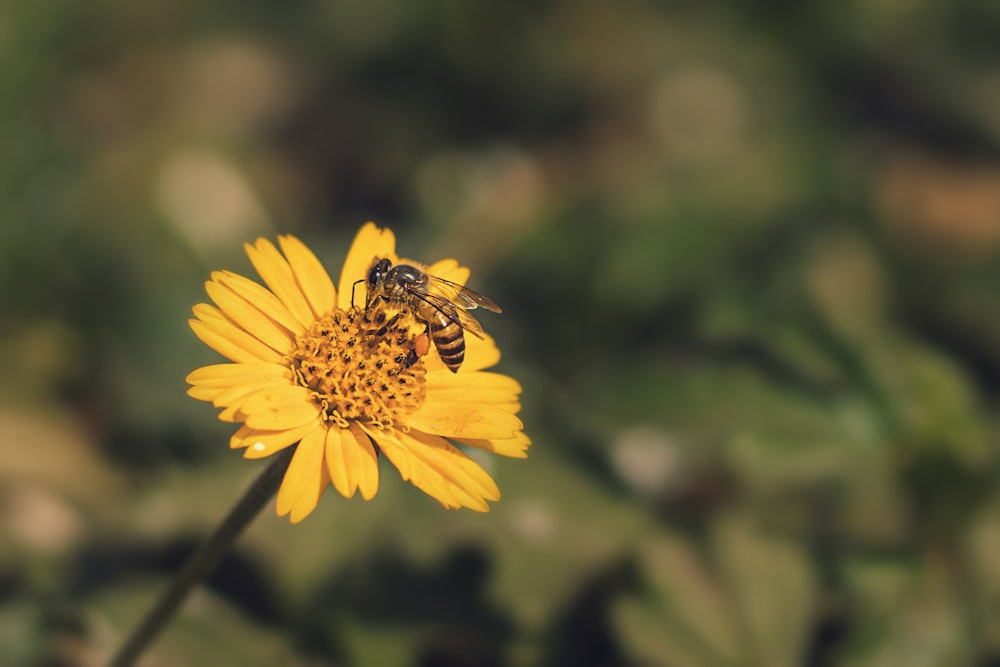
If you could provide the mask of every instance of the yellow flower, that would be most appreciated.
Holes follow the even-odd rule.
[[[295,523],[309,515],[330,483],[348,499],[358,491],[366,501],[377,494],[380,452],[399,470],[401,476],[448,508],[489,509],[487,502],[501,497],[493,478],[453,443],[502,455],[523,458],[530,443],[518,418],[520,385],[506,375],[483,371],[498,362],[500,354],[492,338],[466,335],[466,360],[457,374],[450,371],[422,337],[424,325],[403,307],[400,318],[364,310],[365,287],[355,288],[376,257],[398,262],[393,233],[367,222],[357,234],[344,263],[337,288],[314,254],[294,236],[279,236],[280,251],[263,237],[245,249],[266,287],[230,271],[213,272],[205,288],[216,305],[196,304],[190,326],[201,340],[234,363],[205,366],[188,375],[189,395],[221,407],[220,420],[243,424],[231,438],[230,447],[244,449],[245,458],[260,459],[299,442],[277,495],[277,511]],[[466,282],[470,271],[449,258],[431,265],[426,272],[459,284]]]

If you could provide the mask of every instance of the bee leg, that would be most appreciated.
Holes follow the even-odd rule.
[[[356,286],[360,283],[365,282],[365,279],[360,279],[355,281],[352,285],[351,296],[351,307],[354,308],[355,306],[355,302],[354,298],[356,290]]]
[[[391,328],[399,321],[402,316],[402,312],[395,315],[387,320],[376,332],[376,336],[384,336],[390,328]]]

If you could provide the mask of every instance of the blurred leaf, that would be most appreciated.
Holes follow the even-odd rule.
[[[765,535],[745,517],[733,516],[720,520],[703,550],[675,536],[662,534],[646,543],[641,551],[641,571],[651,590],[641,596],[624,599],[618,609],[616,626],[634,658],[643,663],[700,666],[723,665],[800,665],[813,619],[816,591],[808,559],[794,540]]]
[[[309,665],[311,661],[298,655],[283,628],[264,626],[226,602],[203,590],[197,590],[187,602],[180,613],[149,650],[147,661],[165,664],[210,664],[223,666],[288,665]],[[114,587],[104,592],[96,599],[90,617],[94,624],[102,626],[100,653],[108,658],[124,639],[125,633],[133,629],[138,622],[135,609],[150,609],[166,584],[166,580],[147,580],[140,583],[132,579],[121,587]],[[107,633],[106,626],[114,628],[114,635]]]
[[[967,664],[972,656],[963,622],[963,611],[955,584],[955,574],[939,553],[931,552],[913,561],[897,560],[859,559],[850,564],[848,575],[850,588],[858,607],[858,633],[848,649],[842,664],[862,667],[886,667],[903,664],[925,667]]]
[[[0,659],[4,664],[17,665],[28,664],[33,660],[37,660],[45,645],[43,629],[39,627],[38,619],[39,611],[36,605],[24,597],[18,596],[15,600],[8,597],[0,607]]]

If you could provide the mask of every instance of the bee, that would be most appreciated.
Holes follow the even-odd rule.
[[[457,372],[464,360],[465,350],[464,332],[467,331],[482,339],[485,335],[480,323],[466,312],[480,307],[496,313],[501,313],[501,308],[490,299],[458,284],[429,274],[415,266],[407,264],[395,264],[384,257],[374,260],[364,281],[367,288],[366,311],[383,301],[402,305],[410,309],[418,320],[426,325],[428,334],[444,364],[453,372]],[[426,354],[429,345],[418,341],[418,355]]]

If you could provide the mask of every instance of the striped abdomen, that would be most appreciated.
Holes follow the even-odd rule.
[[[459,324],[451,320],[441,311],[435,309],[425,314],[430,336],[441,359],[452,372],[456,373],[463,362],[465,353],[464,330]]]

